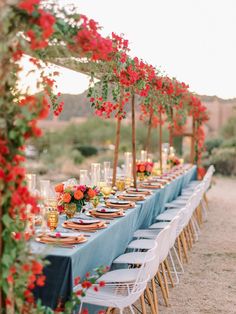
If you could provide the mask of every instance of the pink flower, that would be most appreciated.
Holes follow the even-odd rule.
[[[83,192],[85,192],[87,188],[86,185],[79,185],[77,188],[77,190],[79,190]]]

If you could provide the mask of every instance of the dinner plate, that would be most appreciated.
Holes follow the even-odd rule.
[[[79,233],[70,233],[62,232],[59,232],[55,233],[50,233],[47,235],[53,238],[58,238],[56,237],[61,238],[76,237],[82,235]],[[60,233],[60,237],[58,236]]]
[[[119,209],[105,208],[100,208],[96,209],[96,212],[101,213],[116,213],[120,211]]]
[[[130,203],[128,201],[116,200],[110,200],[108,203],[116,205],[127,205]]]
[[[127,189],[134,192],[148,192],[148,189],[143,189],[141,188],[142,189],[137,188],[139,189],[132,188]],[[137,195],[136,193],[135,195]]]
[[[86,225],[97,223],[98,223],[101,221],[97,219],[85,219],[76,218],[68,220],[70,221],[77,224]]]

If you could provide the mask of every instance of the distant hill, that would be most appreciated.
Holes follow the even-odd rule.
[[[214,136],[218,133],[219,129],[224,125],[229,118],[235,112],[236,106],[236,98],[230,99],[223,99],[216,96],[199,95],[199,96],[209,112],[210,118],[206,125],[206,131],[208,135]],[[87,91],[83,92],[85,93],[75,95],[71,94],[63,94],[59,99],[65,102],[64,108],[61,114],[56,121],[63,123],[68,123],[72,120],[85,118],[92,116],[94,111],[89,100],[87,96]],[[47,120],[53,120],[53,115],[51,114]],[[130,113],[130,106],[127,106],[126,111]]]

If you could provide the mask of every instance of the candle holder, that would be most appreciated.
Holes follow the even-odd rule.
[[[89,185],[88,170],[80,170],[80,185]]]
[[[105,161],[104,164],[104,180],[105,182],[109,182],[110,178],[110,172],[111,162],[109,161]]]
[[[127,178],[131,178],[132,176],[132,153],[130,152],[126,152],[124,153],[125,159],[125,177]]]
[[[140,159],[141,162],[143,162],[147,161],[147,151],[143,150],[141,150]]]
[[[101,173],[100,175],[101,171],[101,167],[100,163],[92,163],[91,166],[91,183],[93,186],[97,186],[100,181]]]

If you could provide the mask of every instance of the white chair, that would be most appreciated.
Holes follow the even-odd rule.
[[[156,259],[157,245],[155,242],[155,245],[152,249],[145,253],[145,256],[143,256],[142,263],[140,268],[132,269],[122,269],[111,271],[101,276],[97,282],[98,287],[100,281],[105,281],[106,283],[104,287],[99,287],[99,291],[95,291],[92,289],[88,289],[86,292],[86,296],[82,298],[82,302],[80,306],[79,314],[82,309],[83,303],[86,303],[101,306],[116,308],[118,308],[121,314],[127,306],[133,314],[135,313],[132,306],[139,298],[143,296],[144,291],[150,278],[150,268],[152,268],[153,263]],[[73,290],[75,292],[81,289],[81,285],[76,285]],[[146,306],[143,302],[142,306]],[[142,298],[144,303],[144,297]]]
[[[154,240],[157,244],[157,251],[158,249],[157,255],[158,257],[155,262],[150,272],[150,276],[153,292],[155,307],[157,309],[157,301],[155,281],[154,277],[157,275],[158,281],[160,285],[165,304],[168,306],[168,288],[166,282],[167,282],[164,278],[164,286],[160,274],[158,270],[159,264],[161,264],[166,257],[168,253],[168,243],[170,236],[171,228],[170,230],[169,226],[157,233]],[[140,250],[148,249],[149,246],[148,241],[153,244],[153,240],[149,240],[135,240],[130,243],[128,247],[139,251],[137,251],[123,254],[113,261],[117,264],[121,264],[138,265],[142,264],[142,259],[145,255],[145,252],[140,252]]]

